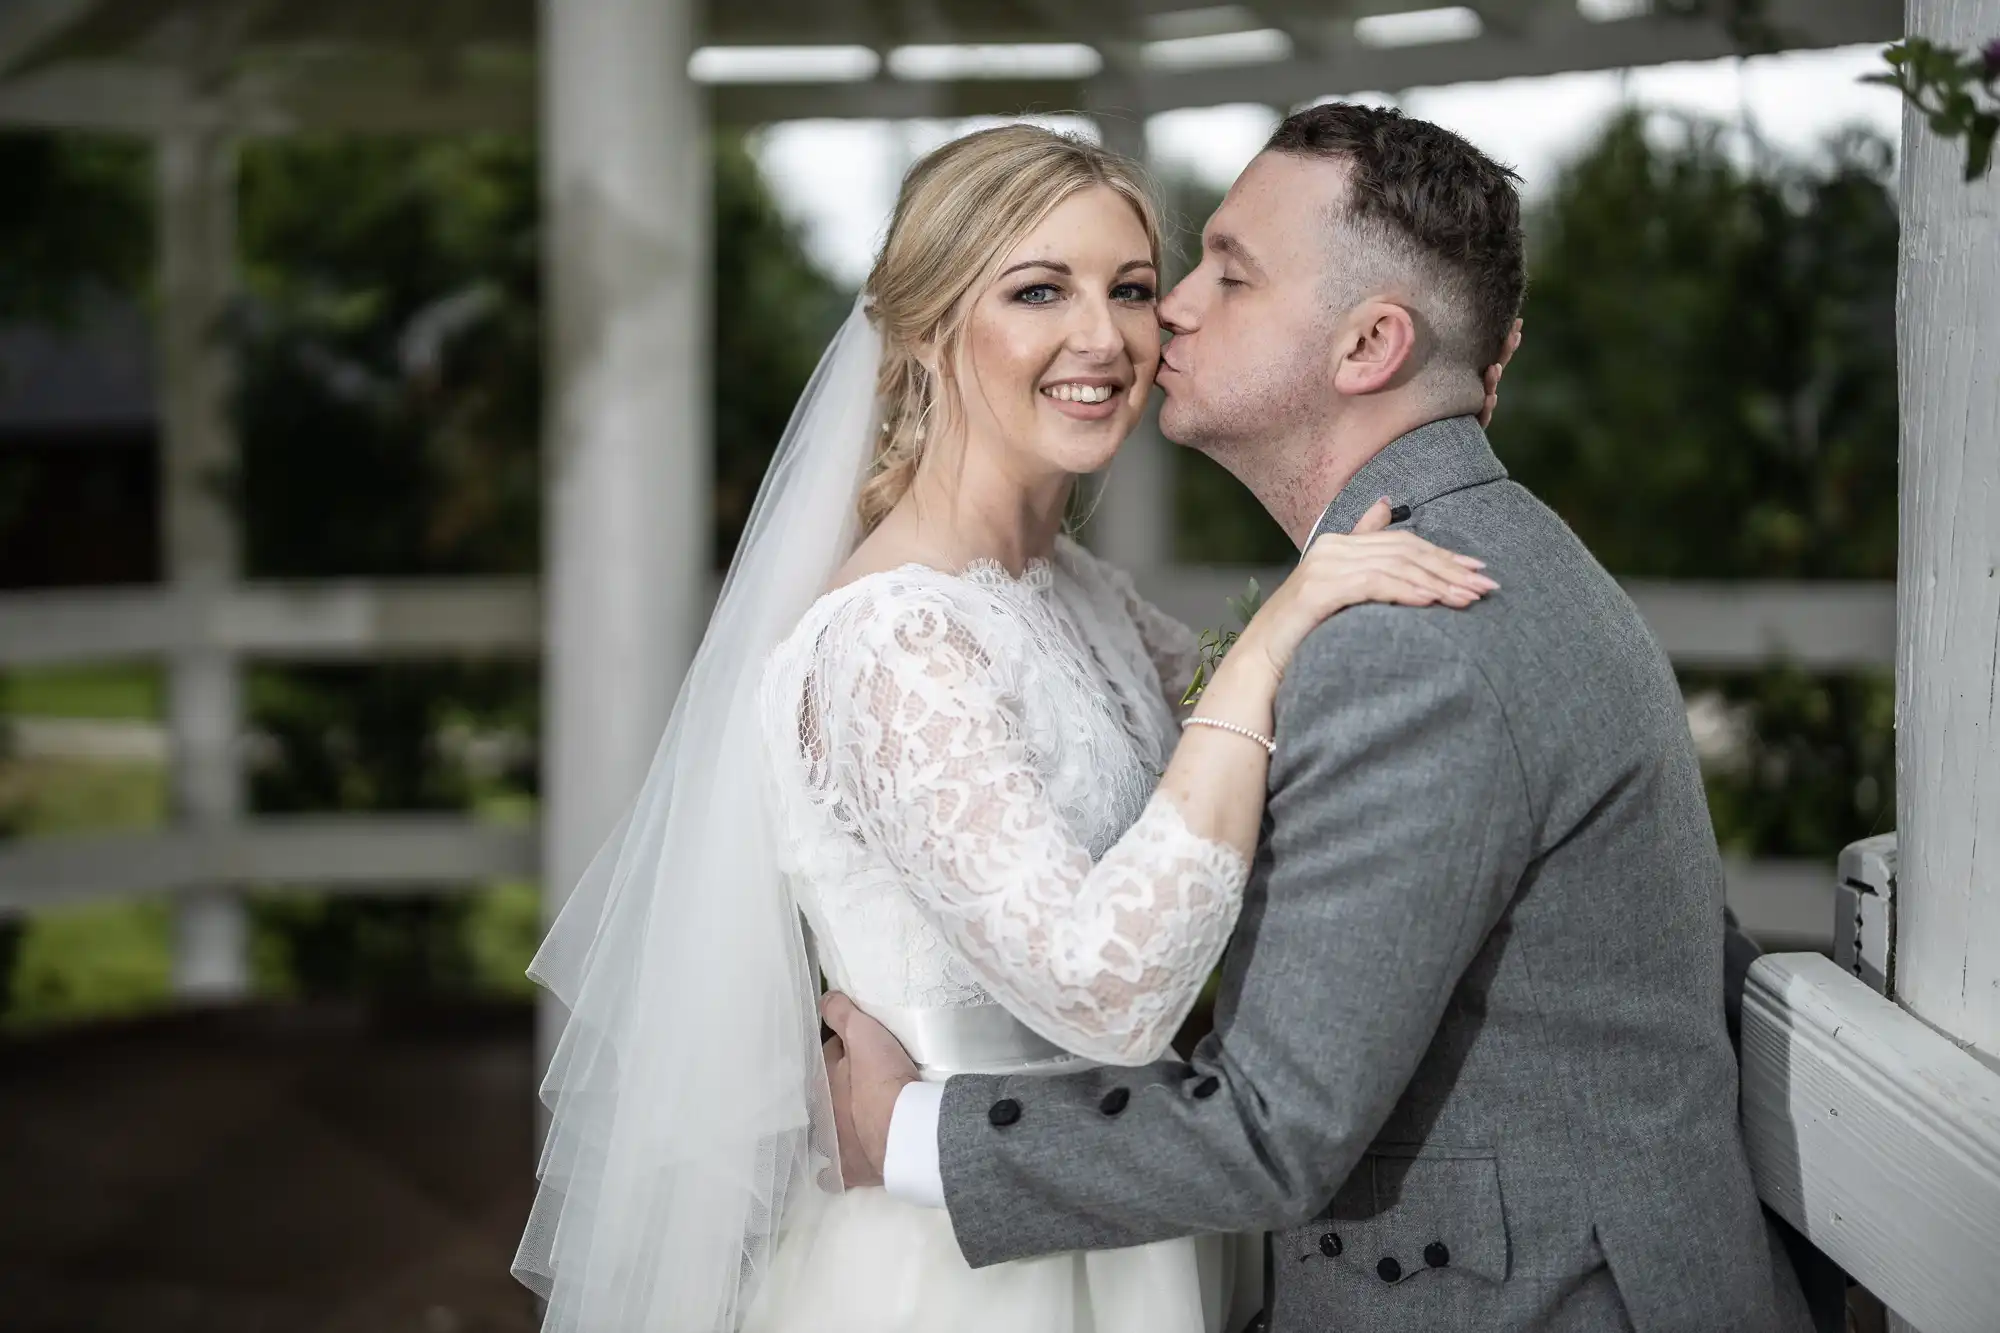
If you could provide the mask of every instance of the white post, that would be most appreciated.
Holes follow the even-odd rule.
[[[711,187],[705,99],[684,73],[693,47],[693,0],[546,0],[542,7],[544,264],[548,277],[549,408],[546,423],[546,531],[543,805],[543,897],[545,917],[552,917],[641,784],[700,634],[711,555],[709,316]]]
[[[238,461],[231,413],[232,358],[220,325],[235,283],[235,144],[220,128],[188,126],[156,141],[160,262],[159,358],[163,437],[162,464],[164,568],[173,590],[190,607],[227,594],[240,569],[238,530],[230,492]],[[245,801],[237,748],[240,712],[239,675],[228,649],[198,645],[176,654],[169,664],[168,725],[171,738],[170,781],[174,817],[186,826],[219,833],[239,818]],[[248,990],[247,933],[242,902],[233,892],[219,888],[191,893],[177,905],[173,979],[182,996],[210,999],[238,996]]]
[[[1143,420],[1123,444],[1103,481],[1088,528],[1091,545],[1110,562],[1131,572],[1146,571],[1165,566],[1173,560],[1175,448],[1158,433],[1156,394]],[[1147,163],[1146,118],[1142,110],[1106,111],[1096,117],[1106,147],[1143,164]],[[1169,274],[1161,274],[1163,283],[1170,280]]]
[[[2000,176],[1969,185],[1962,179],[1963,145],[1939,142],[1920,116],[1906,110],[1903,135],[1901,268],[1898,310],[1902,415],[1897,687],[1899,876],[1896,899],[1896,997],[1922,1020],[1990,1057],[2000,1057],[2000,704],[2000,375]],[[2000,0],[1909,0],[1908,33],[1971,49],[2000,36]]]

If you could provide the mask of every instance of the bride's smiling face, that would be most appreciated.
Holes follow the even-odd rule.
[[[1106,465],[1142,414],[1159,363],[1160,337],[1155,311],[1158,279],[1146,230],[1129,202],[1108,187],[1079,190],[1057,206],[1000,261],[997,276],[973,294],[955,369],[968,449],[999,449],[1004,466],[1018,474],[1095,472]]]

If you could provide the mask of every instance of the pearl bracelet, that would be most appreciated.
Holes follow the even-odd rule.
[[[1201,716],[1190,716],[1183,719],[1180,724],[1182,728],[1198,725],[1211,727],[1245,737],[1258,743],[1265,749],[1268,755],[1275,755],[1275,740],[1252,729],[1219,719]]]

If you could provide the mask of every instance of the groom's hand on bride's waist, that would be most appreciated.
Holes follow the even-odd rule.
[[[890,1122],[899,1095],[905,1086],[918,1080],[918,1071],[893,1034],[858,1009],[844,994],[831,991],[821,1002],[822,1019],[836,1034],[823,1047],[838,1136],[842,1179],[848,1187],[882,1184]]]

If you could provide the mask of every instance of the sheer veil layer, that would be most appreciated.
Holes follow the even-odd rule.
[[[837,1180],[835,1137],[818,1044],[817,988],[798,913],[775,862],[757,699],[764,661],[824,589],[858,537],[854,505],[876,441],[879,340],[858,301],[805,390],[766,475],[716,608],[640,793],[565,904],[529,970],[569,1011],[540,1092],[551,1114],[539,1168],[540,1189],[512,1271],[547,1302],[544,1329],[564,1333],[722,1333],[733,1328],[768,1264],[785,1211],[821,1206],[816,1179]]]

